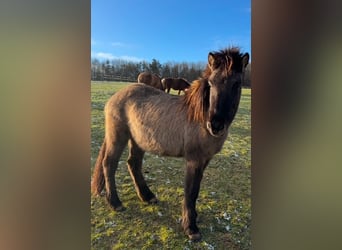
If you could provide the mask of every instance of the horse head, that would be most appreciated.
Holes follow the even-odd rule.
[[[222,50],[218,52],[210,52],[208,55],[208,62],[207,67],[204,73],[204,77],[206,80],[206,86],[205,88],[208,96],[208,105],[206,127],[210,134],[215,137],[219,137],[223,135],[233,120],[237,111],[240,99],[242,80],[244,72],[249,60],[249,53],[241,54],[237,48],[229,48],[231,49]]]

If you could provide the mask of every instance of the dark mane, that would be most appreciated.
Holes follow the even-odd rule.
[[[188,121],[192,121],[199,122],[201,123],[205,121],[205,119],[208,107],[209,98],[208,94],[206,94],[208,91],[208,86],[207,79],[199,79],[194,81],[193,81],[189,89],[188,90],[182,98],[183,102],[183,106],[182,107],[186,110],[188,119]]]
[[[208,79],[212,72],[211,67],[207,64],[206,68],[202,73],[202,77],[192,82],[191,86],[185,94],[183,98],[183,108],[186,109],[188,121],[200,122],[200,123],[204,122],[207,112],[209,99],[208,90]],[[220,66],[225,68],[228,75],[233,71],[236,72],[242,72],[242,57],[243,55],[238,47],[231,47],[229,48],[223,49],[215,52],[211,52],[215,57],[219,59]]]

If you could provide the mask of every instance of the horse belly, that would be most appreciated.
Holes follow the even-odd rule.
[[[144,121],[138,121],[131,123],[130,128],[131,135],[132,137],[142,150],[156,154],[164,156],[171,156],[180,157],[184,155],[184,141],[182,129],[175,129],[172,122],[164,122],[158,125],[148,122],[150,120],[148,119]]]
[[[154,131],[149,128],[143,128],[138,129],[141,131],[133,130],[131,132],[132,137],[142,150],[155,154],[163,156],[169,156],[180,157],[184,155],[184,148],[183,139],[179,136],[172,134],[162,133],[158,133],[158,131]]]

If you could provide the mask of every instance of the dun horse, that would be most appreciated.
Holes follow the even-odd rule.
[[[105,186],[106,198],[112,209],[119,211],[124,209],[116,190],[115,174],[121,154],[128,143],[129,154],[127,164],[138,195],[141,200],[150,203],[157,203],[157,198],[149,188],[142,173],[142,164],[144,153],[149,152],[165,156],[184,157],[186,161],[186,168],[183,207],[182,208],[182,226],[186,235],[194,242],[202,237],[196,223],[196,202],[199,192],[203,172],[214,155],[220,151],[228,135],[228,128],[232,122],[238,109],[241,93],[241,79],[249,59],[249,53],[241,54],[238,48],[231,48],[215,52],[210,52],[208,56],[208,63],[201,77],[192,83],[188,91],[182,96],[170,95],[149,86],[140,83],[129,86],[114,94],[105,105],[105,137],[95,165],[92,183],[92,192],[99,195]]]
[[[182,78],[164,78],[161,80],[164,87],[167,92],[168,93],[169,93],[171,88],[175,90],[178,90],[178,95],[180,95],[180,92],[183,91],[184,91],[190,87],[190,83],[184,79]]]
[[[151,73],[147,72],[143,72],[138,75],[138,83],[144,83],[151,86],[161,90],[164,91],[165,88],[163,86],[161,82],[161,78],[156,74]]]

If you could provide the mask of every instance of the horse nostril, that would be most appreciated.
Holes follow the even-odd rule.
[[[217,131],[221,131],[224,127],[224,123],[222,121],[215,119],[214,118],[211,122],[211,126],[212,130]]]

